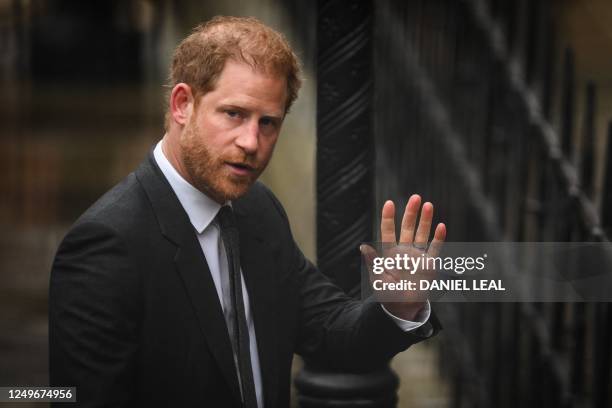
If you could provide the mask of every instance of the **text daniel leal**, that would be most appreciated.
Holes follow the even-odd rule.
[[[397,282],[383,282],[381,279],[372,281],[373,289],[378,291],[391,290],[419,290],[424,291],[428,290],[459,291],[506,291],[501,280],[491,280],[487,279],[471,280],[471,285],[465,280],[428,280],[424,279],[418,280],[418,284],[413,280],[401,280]]]

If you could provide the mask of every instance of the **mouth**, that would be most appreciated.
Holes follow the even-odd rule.
[[[234,174],[241,176],[245,176],[250,175],[254,172],[255,172],[255,168],[245,163],[235,162],[226,162],[226,165],[231,169]]]

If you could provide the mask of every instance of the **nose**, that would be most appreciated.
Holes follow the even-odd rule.
[[[239,134],[235,141],[236,145],[242,149],[246,154],[253,154],[257,151],[258,145],[259,128],[259,124],[257,120],[251,120],[241,129]]]

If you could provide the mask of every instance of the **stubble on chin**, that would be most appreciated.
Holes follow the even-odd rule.
[[[203,142],[198,139],[198,128],[193,124],[186,129],[180,143],[182,159],[186,170],[189,175],[191,184],[200,191],[219,203],[223,204],[230,200],[234,200],[245,194],[256,179],[259,174],[259,172],[252,178],[239,178],[230,174],[222,158],[214,156]]]

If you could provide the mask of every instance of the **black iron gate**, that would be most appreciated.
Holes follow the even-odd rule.
[[[572,49],[567,49],[559,55],[552,1],[418,0],[373,2],[374,47],[374,125],[376,209],[388,198],[400,202],[416,191],[437,204],[437,216],[448,224],[452,241],[585,241],[608,242],[612,220],[612,123],[606,141],[597,140],[595,122],[597,83],[589,82],[584,89],[577,89]],[[612,312],[608,303],[441,304],[439,308],[447,326],[440,351],[440,370],[453,385],[453,406],[505,407],[528,406],[583,406],[606,407],[612,403]],[[325,139],[328,125],[323,111],[319,117],[319,137]],[[577,115],[577,93],[585,94],[581,117]],[[319,248],[332,238],[319,230]],[[595,178],[600,165],[605,166],[603,177]],[[319,264],[326,265],[324,254],[319,253]],[[607,145],[607,154],[595,154]],[[612,265],[601,265],[601,269],[612,270]]]

